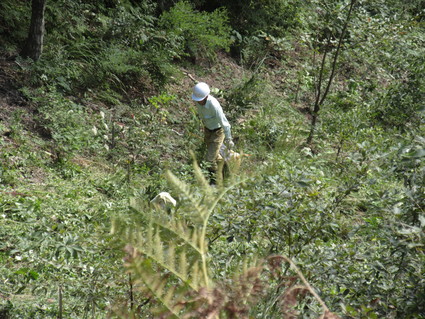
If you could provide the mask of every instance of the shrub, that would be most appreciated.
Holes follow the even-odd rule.
[[[128,97],[135,93],[150,94],[163,86],[174,72],[175,68],[170,63],[174,55],[172,48],[172,39],[168,39],[163,31],[159,30],[155,24],[157,20],[153,15],[153,5],[148,3],[137,5],[126,4],[122,6],[116,6],[106,9],[104,3],[94,4],[77,1],[70,3],[59,2],[48,6],[46,14],[46,28],[49,35],[45,40],[45,47],[43,55],[38,63],[31,65],[32,75],[32,84],[40,86],[45,84],[53,86],[68,94],[86,93],[88,89],[95,91],[103,91],[98,94],[107,97],[102,100],[112,105],[124,96]],[[66,29],[61,21],[73,21],[70,25],[66,24]],[[63,5],[65,9],[58,10],[59,3]]]
[[[6,47],[10,43],[17,45],[24,41],[27,35],[30,19],[30,6],[27,1],[11,1],[1,1],[0,6],[0,45]]]
[[[96,138],[93,132],[89,117],[83,106],[75,103],[65,98],[59,93],[53,89],[47,92],[41,90],[38,94],[33,96],[33,101],[39,104],[38,111],[38,119],[39,126],[43,128],[51,137],[53,141],[53,145],[52,150],[55,156],[57,162],[62,163],[73,156],[77,151],[94,150],[102,145],[96,142]]]
[[[301,6],[298,1],[276,0],[268,0],[260,2],[254,1],[247,1],[241,9],[241,12],[236,10],[233,13],[237,22],[239,23],[238,28],[241,32],[252,33],[260,30],[278,37],[284,36],[288,29],[296,27],[300,24],[298,14]]]
[[[410,70],[409,70],[407,78],[394,81],[382,95],[373,107],[375,120],[390,128],[395,127],[404,130],[412,127],[417,128],[423,121],[423,102],[425,95],[425,82],[423,76],[424,68],[423,59],[418,59],[417,63],[411,63],[414,67]]]
[[[231,43],[230,34],[230,28],[227,13],[224,9],[218,9],[211,13],[199,12],[195,11],[191,4],[186,1],[181,1],[167,12],[163,13],[160,18],[159,25],[167,30],[167,34],[176,36],[176,52],[181,56],[187,55],[193,58],[203,58],[214,59],[217,49],[223,49],[228,50]]]
[[[228,10],[232,27],[239,32],[246,35],[262,31],[278,37],[283,36],[287,31],[300,25],[300,11],[303,5],[301,1],[285,0],[268,0],[256,1],[252,0],[242,1],[210,0],[191,1],[198,7],[209,11],[222,6]]]

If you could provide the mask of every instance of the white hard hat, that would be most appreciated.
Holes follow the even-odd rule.
[[[210,91],[209,85],[203,82],[199,82],[201,83],[196,84],[193,89],[192,99],[195,101],[201,101],[206,97],[209,95]]]

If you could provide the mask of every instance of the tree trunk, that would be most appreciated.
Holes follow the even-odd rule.
[[[31,21],[27,40],[21,52],[21,56],[30,58],[36,61],[40,58],[42,51],[43,46],[44,30],[44,15],[46,3],[46,0],[32,0],[32,10]]]

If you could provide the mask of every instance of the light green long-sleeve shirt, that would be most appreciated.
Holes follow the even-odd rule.
[[[198,114],[199,114],[204,125],[207,129],[212,130],[222,127],[224,131],[225,137],[227,139],[231,139],[231,126],[228,121],[225,115],[219,102],[213,96],[209,95],[205,104],[206,105],[197,105]]]

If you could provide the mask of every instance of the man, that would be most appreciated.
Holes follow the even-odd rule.
[[[193,90],[192,99],[197,102],[197,111],[204,125],[204,141],[206,145],[206,161],[210,163],[209,169],[212,174],[219,172],[218,166],[222,167],[223,160],[219,152],[223,142],[230,151],[234,146],[231,134],[231,127],[225,115],[219,102],[214,97],[210,95],[210,88],[206,83],[200,82],[194,86]],[[214,183],[214,176],[211,181]]]

